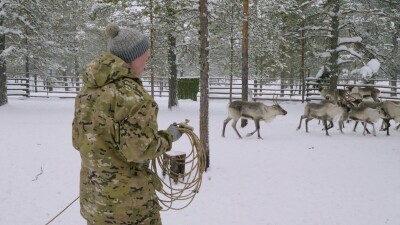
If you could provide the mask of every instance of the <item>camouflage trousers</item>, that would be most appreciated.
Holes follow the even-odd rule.
[[[133,223],[135,222],[130,223],[118,224],[119,225],[162,225],[160,216],[159,215],[155,215],[154,217],[147,219],[141,223],[139,224]],[[92,223],[88,221],[87,224],[88,225],[111,225],[108,223]]]

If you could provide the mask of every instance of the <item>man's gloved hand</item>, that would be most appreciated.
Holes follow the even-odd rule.
[[[167,131],[172,137],[172,140],[173,142],[177,140],[182,136],[182,132],[179,131],[176,125],[172,124],[167,128],[166,132]]]

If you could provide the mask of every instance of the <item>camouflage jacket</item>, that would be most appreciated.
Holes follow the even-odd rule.
[[[80,191],[81,215],[92,224],[159,224],[159,207],[155,189],[162,188],[157,176],[149,168],[149,160],[159,156],[171,148],[171,136],[164,131],[159,131],[157,122],[158,106],[152,98],[144,89],[140,80],[134,74],[126,63],[119,58],[109,53],[104,53],[88,64],[83,78],[84,86],[75,99],[75,108],[72,133],[73,145],[80,152],[81,158]]]

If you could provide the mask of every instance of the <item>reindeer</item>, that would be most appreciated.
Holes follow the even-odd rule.
[[[381,106],[382,106],[382,102],[365,101],[363,101],[361,102],[356,105],[354,105],[358,108],[362,108],[366,107],[376,109]],[[359,121],[356,120],[355,123],[353,130],[353,132],[356,132],[356,129]],[[365,130],[367,131],[365,132],[370,133],[368,129]],[[383,129],[382,127],[381,129]]]
[[[361,99],[361,100],[365,98],[371,97],[375,102],[379,102],[378,96],[379,98],[380,91],[379,89],[372,87],[359,87],[349,86],[346,88],[348,88],[352,97],[357,99]]]
[[[235,101],[228,104],[228,108],[229,116],[224,120],[222,133],[222,137],[225,137],[225,129],[228,122],[233,119],[232,126],[239,138],[243,138],[242,137],[236,128],[237,121],[241,118],[254,120],[255,125],[256,129],[252,132],[245,135],[248,137],[252,135],[257,131],[259,140],[263,138],[260,135],[260,126],[259,121],[263,120],[267,123],[271,121],[278,115],[286,115],[287,113],[278,103],[274,98],[274,102],[272,106],[268,106],[260,102]]]
[[[374,124],[381,118],[386,118],[387,116],[386,114],[379,106],[375,108],[372,108],[367,105],[362,105],[357,107],[349,106],[349,110],[342,114],[342,116],[339,122],[340,126],[340,130],[343,126],[343,121],[350,119],[355,121],[359,121],[363,123],[364,128],[363,135],[365,135],[367,130],[366,126],[367,124],[371,124],[373,128],[373,135],[376,136],[375,126]]]
[[[389,101],[384,101],[380,107],[383,112],[386,113],[387,117],[383,119],[381,130],[385,131],[386,130],[387,131],[387,135],[391,135],[389,134],[390,120],[393,119],[396,123],[400,123],[400,102],[396,101],[391,101],[387,100]],[[399,130],[400,124],[395,128]]]
[[[305,119],[306,131],[308,134],[308,122],[313,119],[318,119],[323,121],[324,129],[326,133],[327,136],[329,136],[328,130],[333,127],[333,120],[338,117],[342,115],[347,108],[342,105],[339,103],[332,101],[324,100],[326,101],[322,101],[319,103],[307,103],[305,107],[304,113],[300,118],[300,122],[298,127],[297,129],[298,131],[301,127],[302,120]],[[330,122],[330,126],[328,128],[327,122],[329,121]]]
[[[328,87],[321,87],[320,89],[319,87],[320,94],[323,99],[334,101],[347,101],[346,95],[347,97],[347,91],[343,89],[330,90]]]

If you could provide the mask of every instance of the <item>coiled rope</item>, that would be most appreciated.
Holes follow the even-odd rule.
[[[163,207],[162,212],[170,209],[175,210],[180,210],[187,207],[193,200],[195,196],[199,191],[202,181],[202,175],[206,168],[206,153],[204,148],[198,137],[193,131],[193,127],[188,125],[188,120],[185,121],[176,125],[179,131],[180,131],[188,137],[191,143],[191,151],[186,153],[184,159],[177,160],[173,158],[173,152],[168,152],[152,161],[151,170],[159,176],[163,184],[163,188],[162,191],[158,192],[159,201]],[[179,173],[173,169],[173,163],[177,164],[180,167],[185,169]],[[162,175],[160,175],[158,169],[162,169]]]

